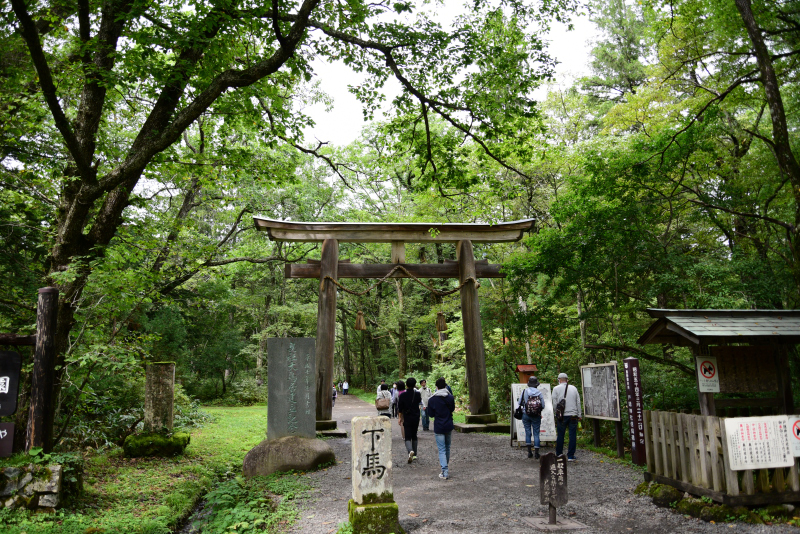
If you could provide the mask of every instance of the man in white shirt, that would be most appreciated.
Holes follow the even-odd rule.
[[[345,380],[343,383],[342,387],[343,391],[343,395],[348,395],[349,383]]]
[[[428,401],[432,395],[432,391],[427,387],[426,379],[422,379],[420,383],[419,391],[422,399],[421,416],[423,431],[429,431],[429,418],[427,412]]]
[[[555,412],[560,401],[565,398],[564,418],[560,420],[556,417],[557,434],[556,447],[556,455],[563,454],[564,439],[567,428],[569,428],[569,442],[567,456],[568,462],[576,461],[575,457],[578,421],[582,419],[581,410],[580,397],[576,387],[568,384],[568,376],[565,372],[558,375],[559,385],[554,388],[552,394],[552,401]]]

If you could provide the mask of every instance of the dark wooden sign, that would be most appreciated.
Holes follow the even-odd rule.
[[[0,423],[0,457],[10,457],[13,452],[14,430],[14,423]]]
[[[710,346],[710,355],[717,358],[720,386],[720,393],[743,393],[774,392],[778,390],[777,377],[777,371],[774,356],[774,346]]]
[[[19,383],[19,378],[21,367],[21,356],[16,352],[4,351],[0,351],[0,416],[7,416],[12,415],[16,412]]]
[[[639,359],[630,357],[623,360],[627,398],[627,402],[631,440],[631,454],[633,463],[637,465],[645,465],[646,461],[645,436],[644,428],[643,407],[643,394],[640,369],[639,364]]]
[[[556,456],[553,452],[541,456],[540,467],[540,504],[549,504],[554,507],[559,507],[564,505],[568,502],[567,481],[567,459],[565,455]]]

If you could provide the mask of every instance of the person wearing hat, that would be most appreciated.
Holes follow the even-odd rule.
[[[522,393],[518,404],[523,407],[523,415],[522,420],[525,431],[526,444],[528,452],[528,458],[534,457],[534,452],[531,451],[531,437],[533,433],[534,440],[533,444],[535,452],[535,459],[539,459],[541,416],[544,405],[544,398],[538,388],[540,384],[538,380],[535,376],[530,376],[528,382],[527,387]]]
[[[568,383],[568,376],[565,372],[558,375],[559,385],[554,388],[552,394],[552,401],[555,410],[561,400],[565,398],[564,418],[560,420],[556,417],[557,434],[556,451],[557,456],[563,454],[563,448],[566,429],[569,428],[569,441],[567,457],[567,461],[575,461],[577,430],[578,421],[582,419],[581,410],[580,397],[577,388]]]

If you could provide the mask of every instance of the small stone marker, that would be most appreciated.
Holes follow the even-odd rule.
[[[565,530],[575,530],[587,528],[586,526],[573,520],[563,518],[559,520],[556,515],[556,508],[563,506],[568,502],[567,481],[567,459],[565,455],[556,456],[553,452],[542,456],[540,462],[540,504],[547,504],[549,508],[549,517],[522,518],[526,523],[540,530],[548,531]]]
[[[0,416],[7,416],[12,415],[16,412],[20,371],[21,367],[21,357],[17,352],[7,351],[0,351]]]
[[[165,429],[171,432],[173,428],[174,416],[174,396],[175,362],[160,362],[147,364],[146,369],[144,423],[144,431],[158,433]]]
[[[353,497],[349,503],[349,519],[355,534],[381,534],[389,532],[401,532],[398,519],[398,507],[394,501],[392,489],[391,420],[384,416],[376,416],[368,417],[362,416],[353,418],[351,427],[352,451],[352,471]]]
[[[268,362],[268,405],[267,438],[273,440],[288,436],[298,436],[308,438],[316,438],[316,369],[315,338],[267,338]]]

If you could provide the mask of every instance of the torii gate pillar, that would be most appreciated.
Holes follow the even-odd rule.
[[[322,244],[321,255],[316,345],[316,421],[330,421],[332,417],[332,399],[331,390],[333,383],[333,375],[336,323],[336,293],[337,289],[334,283],[325,277],[329,276],[335,280],[338,280],[338,262],[339,250],[338,239],[325,239]],[[327,429],[330,425],[323,424],[318,430]]]
[[[469,391],[469,406],[471,415],[466,416],[466,422],[482,424],[493,423],[497,421],[496,415],[491,414],[487,377],[485,363],[485,356],[480,315],[474,254],[471,240],[460,240],[457,244],[457,253],[459,269],[459,282],[463,285],[460,291],[463,329],[465,342],[465,348],[467,383]],[[463,283],[471,278],[469,282]]]

